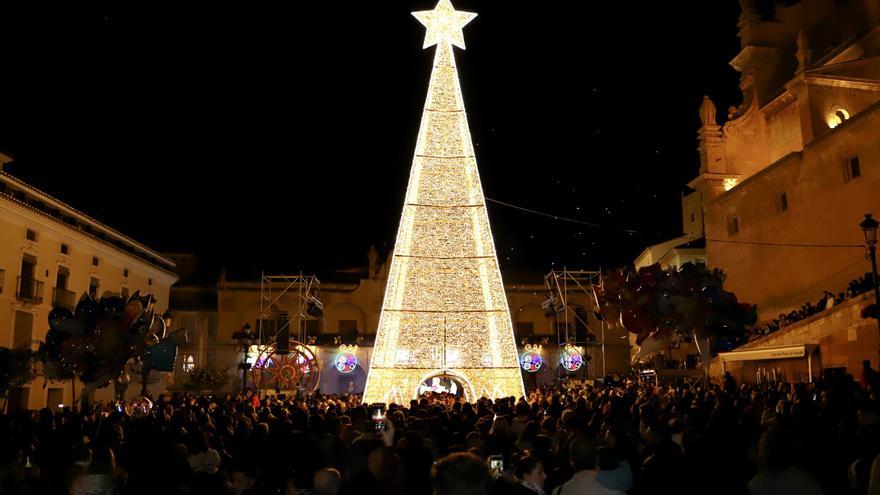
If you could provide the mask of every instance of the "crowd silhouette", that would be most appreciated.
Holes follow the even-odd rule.
[[[845,291],[835,294],[828,291],[823,291],[823,297],[816,302],[806,302],[799,309],[781,314],[775,319],[760,326],[756,326],[750,331],[749,339],[754,340],[777,331],[801,321],[852,298],[873,290],[873,276],[870,272],[849,282]]]
[[[83,411],[22,411],[0,417],[0,493],[197,495],[202,494],[476,494],[755,494],[862,494],[880,491],[880,416],[878,375],[867,363],[860,377],[827,374],[810,383],[736,384],[730,375],[715,383],[688,381],[658,386],[629,377],[569,389],[537,388],[524,397],[470,402],[446,394],[428,395],[404,404],[388,404],[384,429],[377,429],[367,406],[356,396],[309,395],[298,399],[260,398],[251,393],[218,397],[175,394],[136,402],[92,405]]]

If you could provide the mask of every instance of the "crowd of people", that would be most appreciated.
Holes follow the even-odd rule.
[[[870,272],[849,282],[845,291],[837,294],[827,291],[823,291],[823,297],[815,303],[807,302],[798,309],[783,313],[773,320],[761,326],[757,326],[750,330],[749,339],[753,340],[764,336],[801,321],[852,298],[873,290],[873,277]]]
[[[861,378],[828,374],[811,383],[736,384],[730,375],[714,383],[703,380],[657,385],[627,377],[569,389],[538,387],[525,397],[471,402],[445,394],[429,394],[404,404],[389,404],[380,417],[355,395],[335,396],[317,393],[299,398],[259,397],[252,393],[216,397],[176,394],[126,403],[92,405],[81,411],[21,411],[0,417],[0,493],[93,495],[126,494],[172,495],[225,494],[396,494],[481,495],[498,493],[531,495],[612,494],[849,494],[880,493],[880,418],[878,374],[867,363]]]

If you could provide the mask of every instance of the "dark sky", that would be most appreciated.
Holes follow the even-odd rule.
[[[394,241],[434,49],[421,50],[424,30],[409,12],[434,8],[435,0],[351,2],[268,2],[274,5],[179,2],[111,2],[26,11],[0,6],[0,61],[0,145],[17,157],[10,172],[158,250],[190,250],[233,269],[287,271],[362,265],[371,243],[384,252]],[[490,203],[489,214],[502,267],[548,270],[551,266],[589,269],[627,264],[646,245],[680,234],[680,197],[685,183],[697,174],[697,112],[703,93],[714,97],[721,116],[729,105],[739,103],[738,74],[727,63],[738,52],[736,1],[682,2],[458,1],[455,7],[480,14],[464,31],[468,49],[456,53],[485,196],[555,214],[649,233],[632,234],[556,221]]]

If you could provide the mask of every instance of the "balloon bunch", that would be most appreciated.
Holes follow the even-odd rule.
[[[686,335],[692,335],[696,338],[710,343],[713,349],[725,351],[733,349],[747,340],[746,327],[757,322],[756,306],[738,302],[735,294],[723,290],[725,275],[720,269],[708,270],[705,265],[688,262],[678,268],[662,269],[659,264],[644,267],[628,275],[621,269],[605,274],[601,285],[596,291],[600,314],[608,322],[618,322],[628,331],[637,334],[636,343],[641,345],[648,339],[660,340],[670,337],[676,341]]]
[[[73,312],[63,307],[54,307],[49,315],[49,328],[45,341],[40,347],[39,356],[44,365],[45,376],[50,379],[67,379],[76,377],[92,389],[106,386],[115,380],[127,384],[130,378],[125,371],[125,366],[130,360],[149,369],[161,371],[173,371],[178,347],[187,341],[186,331],[182,329],[171,332],[167,332],[165,320],[155,314],[155,298],[150,294],[135,293],[126,301],[118,294],[106,293],[99,301],[87,294],[82,295]]]

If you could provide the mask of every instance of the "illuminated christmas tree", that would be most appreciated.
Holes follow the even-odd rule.
[[[462,385],[467,398],[517,396],[524,394],[512,327],[465,112],[452,45],[465,49],[462,28],[477,15],[454,10],[449,0],[440,0],[434,10],[412,13],[427,29],[424,48],[437,46],[402,215],[390,267],[382,310],[363,400],[367,402],[406,402],[415,397],[422,381],[438,376],[452,377]]]

